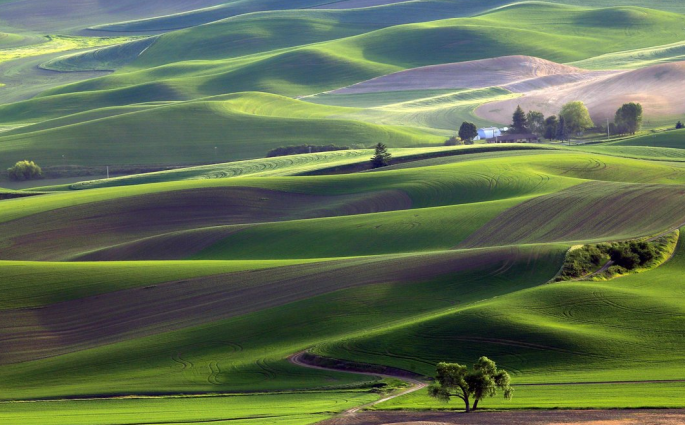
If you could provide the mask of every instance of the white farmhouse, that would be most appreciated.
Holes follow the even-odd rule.
[[[481,128],[477,130],[479,136],[478,140],[483,140],[492,139],[496,137],[500,137],[503,135],[502,134],[499,128],[493,127],[489,127],[491,128]]]

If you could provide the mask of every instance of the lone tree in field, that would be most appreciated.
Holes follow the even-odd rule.
[[[545,120],[545,128],[544,137],[549,140],[553,140],[557,138],[558,129],[559,125],[559,121],[555,115],[552,115]]]
[[[510,131],[515,134],[523,134],[528,132],[528,123],[526,115],[522,108],[521,109],[520,104],[515,111],[513,115],[513,120]]]
[[[473,123],[467,122],[463,122],[460,127],[458,134],[461,139],[463,140],[465,144],[471,144],[472,140],[478,135],[477,126]]]
[[[481,357],[470,372],[466,366],[455,363],[448,363],[442,362],[437,365],[437,375],[434,384],[428,387],[429,395],[442,401],[449,402],[452,397],[460,398],[465,404],[465,409],[467,413],[478,408],[479,401],[487,397],[492,397],[496,395],[498,390],[502,390],[505,398],[509,400],[513,395],[513,390],[510,385],[511,378],[506,371],[497,369],[495,362],[485,357]],[[473,407],[470,406],[473,399]]]
[[[564,119],[566,132],[572,135],[580,133],[595,126],[591,118],[588,110],[584,103],[580,101],[568,102],[563,106],[559,116]]]
[[[32,161],[25,160],[17,162],[13,167],[8,169],[8,173],[10,180],[15,181],[22,181],[42,178],[43,175],[41,167],[36,164]]]
[[[384,144],[379,142],[375,147],[375,151],[374,155],[371,159],[371,167],[375,169],[376,168],[384,167],[390,165],[391,155],[387,150],[387,146]]]
[[[681,129],[685,128],[685,125],[680,121],[678,121],[675,128],[677,129]]]
[[[546,128],[546,124],[544,114],[538,111],[529,111],[527,115],[527,121],[528,127],[531,132],[532,133],[542,137],[545,133]]]
[[[622,134],[634,134],[641,129],[643,117],[643,109],[641,104],[630,102],[622,105],[617,111],[615,115],[615,122],[619,132]]]

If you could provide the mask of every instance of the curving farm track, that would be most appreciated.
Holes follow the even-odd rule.
[[[313,365],[306,362],[303,357],[306,352],[302,351],[293,355],[288,358],[290,362],[296,365],[312,369],[326,370],[372,376],[384,378],[391,378],[398,379],[410,384],[409,388],[395,393],[368,404],[354,407],[345,411],[341,415],[344,417],[351,416],[366,408],[376,405],[401,396],[420,390],[427,387],[427,383],[423,381],[398,374],[396,375],[391,374],[373,373],[353,371]]]

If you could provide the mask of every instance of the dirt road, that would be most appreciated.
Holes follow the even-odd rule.
[[[449,425],[453,424],[472,425],[680,425],[685,424],[685,410],[555,410],[553,411],[523,411],[462,413],[452,412],[361,412],[353,416],[348,415],[334,418],[321,422],[320,425],[388,425],[392,424],[403,425]]]
[[[375,376],[383,378],[392,378],[401,380],[406,382],[411,386],[404,390],[394,393],[374,402],[352,408],[342,413],[342,416],[353,416],[361,410],[387,401],[422,389],[426,387],[428,383],[416,379],[403,376],[377,373],[369,373],[337,369],[309,364],[303,360],[305,352],[300,352],[289,357],[290,362],[299,366],[313,369],[337,371],[371,376]]]

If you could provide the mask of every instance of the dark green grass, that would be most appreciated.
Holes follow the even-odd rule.
[[[563,247],[525,247],[520,249],[492,250],[493,262],[474,261],[473,255],[452,253],[397,257],[392,263],[392,268],[375,270],[382,276],[385,272],[397,277],[395,270],[423,267],[438,260],[444,265],[466,260],[467,268],[461,272],[431,274],[436,277],[412,281],[392,279],[354,289],[343,290],[298,302],[204,325],[80,351],[62,356],[32,362],[2,366],[0,373],[4,398],[29,398],[68,395],[126,393],[245,391],[341,386],[367,379],[353,375],[310,370],[291,365],[284,360],[287,355],[325,341],[341,340],[379,330],[401,327],[423,316],[445,309],[539,284],[554,276],[563,257]],[[376,262],[380,268],[385,262]]]
[[[291,110],[285,116],[271,113],[244,109],[234,102],[209,100],[154,108],[47,129],[0,137],[0,151],[6,162],[2,165],[9,166],[20,159],[29,158],[44,166],[55,165],[123,165],[127,164],[190,165],[264,157],[270,149],[281,146],[307,143],[316,145],[323,139],[341,144],[349,143],[357,147],[369,147],[380,141],[392,147],[438,146],[443,138],[423,134],[415,130],[396,127],[387,127],[347,120],[325,119],[326,108],[317,117],[316,106],[302,102],[277,97],[275,103],[284,103],[284,111]],[[303,108],[315,109],[314,113],[297,114]],[[35,114],[37,110],[27,105],[26,113]],[[147,96],[153,93],[141,87]],[[71,98],[78,105],[82,100]],[[54,101],[60,103],[59,95]],[[248,100],[251,96],[242,96]]]
[[[648,408],[682,408],[684,404],[682,398],[685,393],[685,383],[680,382],[666,383],[651,383],[640,382],[629,384],[603,384],[524,386],[514,384],[515,393],[512,400],[504,400],[500,395],[493,398],[486,398],[479,405],[479,409],[605,409],[627,408],[631,409]],[[373,409],[378,410],[425,410],[448,409],[463,410],[463,403],[457,399],[447,404],[428,397],[427,392],[424,390],[383,403]]]
[[[685,130],[675,130],[661,133],[651,134],[634,138],[625,139],[621,141],[609,144],[609,146],[616,146],[627,147],[640,146],[662,148],[668,148],[681,149],[685,148]]]
[[[543,286],[493,299],[411,326],[335,345],[321,346],[317,351],[330,356],[386,364],[432,375],[435,362],[442,361],[472,362],[482,354],[498,360],[498,364],[514,373],[515,380],[520,383],[543,382],[582,382],[668,380],[684,378],[682,341],[683,325],[682,287],[679,277],[685,264],[685,249],[681,243],[674,259],[657,269],[608,282],[574,283],[565,282]]]
[[[21,403],[10,403],[0,404],[0,421],[9,424],[34,424],[39,423],[49,425],[65,424],[72,425],[122,425],[146,423],[227,423],[239,425],[256,424],[301,425],[319,422],[342,410],[373,401],[377,399],[376,395],[360,391],[327,391],[320,392],[269,394],[246,394],[227,396],[204,397],[154,398],[76,401]]]

